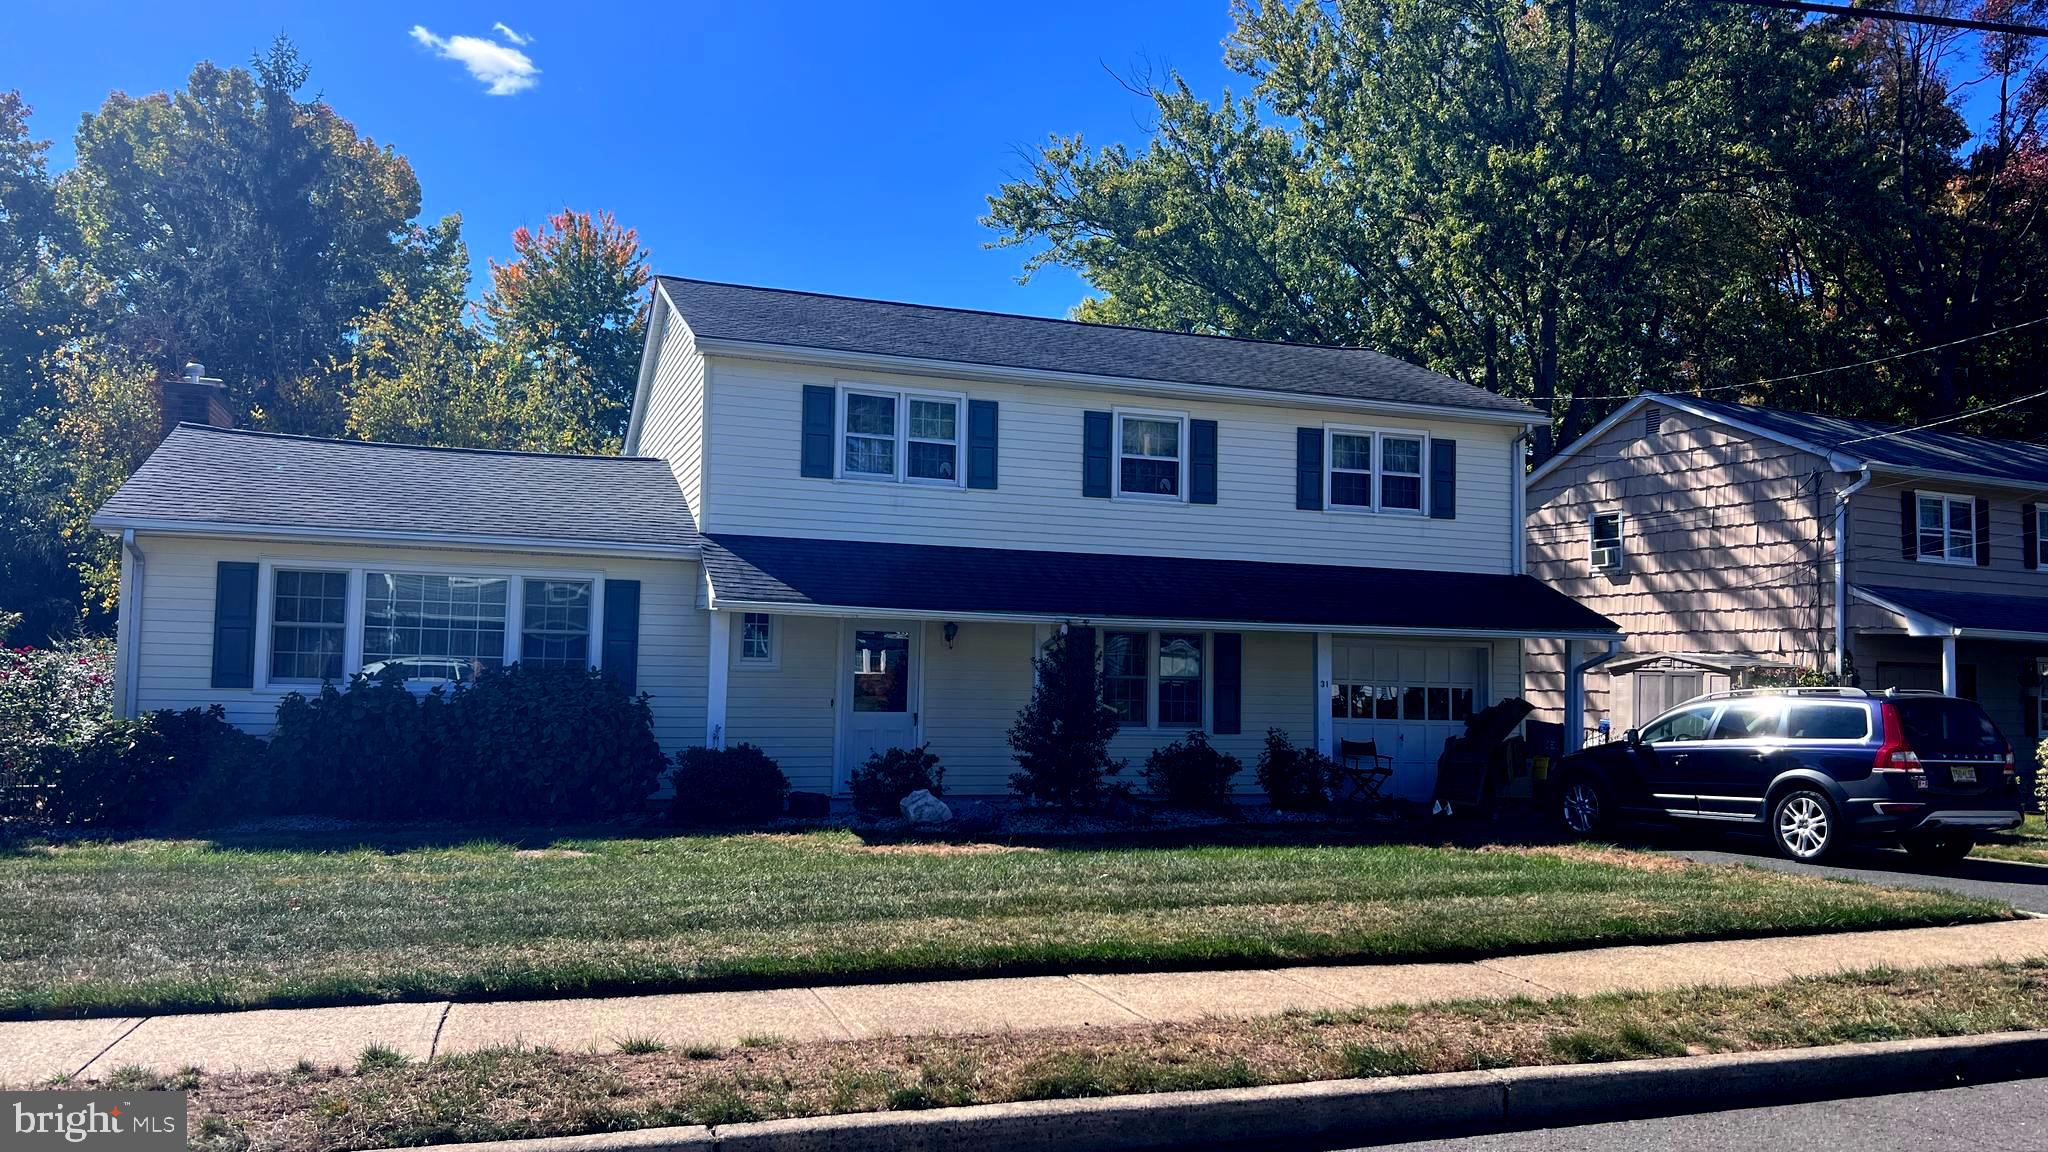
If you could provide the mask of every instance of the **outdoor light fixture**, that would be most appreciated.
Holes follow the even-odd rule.
[[[944,643],[951,650],[960,628],[956,622],[946,622],[943,628]]]

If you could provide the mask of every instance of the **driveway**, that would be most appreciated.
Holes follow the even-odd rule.
[[[1918,864],[1899,849],[1850,848],[1825,865],[1797,863],[1778,856],[1761,836],[1728,835],[1716,836],[1682,831],[1643,833],[1642,847],[1706,863],[1744,864],[1792,873],[1822,875],[1889,886],[1938,889],[2004,901],[2022,910],[2048,915],[2048,866],[1969,858],[1954,864],[1934,866]]]

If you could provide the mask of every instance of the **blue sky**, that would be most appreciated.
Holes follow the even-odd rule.
[[[563,206],[610,210],[639,233],[661,273],[1049,315],[1064,314],[1086,291],[1074,274],[1052,269],[1020,288],[1021,252],[985,250],[984,198],[1048,132],[1082,132],[1095,143],[1144,141],[1147,106],[1104,71],[1177,68],[1212,97],[1235,80],[1221,64],[1228,0],[1138,4],[1112,0],[1036,0],[1030,5],[703,2],[576,7],[562,4],[404,5],[375,0],[315,4],[113,3],[84,0],[15,0],[0,47],[0,86],[19,88],[34,109],[35,134],[53,140],[52,166],[68,167],[77,120],[117,88],[136,94],[178,87],[196,60],[241,64],[282,31],[297,41],[317,89],[362,132],[408,156],[423,183],[425,219],[460,211],[481,279],[485,258],[507,256],[511,231]],[[484,80],[442,49],[486,64]],[[534,73],[488,45],[525,54]]]

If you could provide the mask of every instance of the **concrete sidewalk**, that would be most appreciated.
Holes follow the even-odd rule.
[[[1909,968],[2048,957],[2048,918],[1962,926],[1583,950],[1458,963],[1310,966],[1250,970],[982,979],[605,998],[472,1003],[440,1002],[69,1021],[0,1022],[0,1084],[28,1086],[62,1074],[97,1079],[127,1065],[170,1073],[191,1065],[217,1071],[286,1070],[303,1058],[320,1065],[352,1065],[365,1047],[378,1044],[419,1060],[514,1042],[567,1050],[613,1051],[626,1039],[729,1047],[759,1036],[791,1041],[844,1040],[895,1034],[953,1034],[1114,1026],[1276,1014],[1291,1009],[1341,1009],[1457,1000],[1652,990],[1695,985],[1751,985],[1881,966]]]

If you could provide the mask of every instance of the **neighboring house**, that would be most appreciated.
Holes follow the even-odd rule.
[[[668,279],[658,280],[625,458],[578,458],[396,447],[181,426],[102,510],[96,525],[124,536],[120,698],[126,711],[223,703],[238,723],[261,730],[283,694],[393,661],[428,683],[461,676],[468,661],[588,660],[650,694],[662,745],[758,743],[800,788],[843,794],[850,771],[876,749],[930,743],[955,794],[1003,793],[1014,768],[1005,733],[1032,688],[1032,659],[1058,628],[1096,653],[1124,727],[1112,751],[1133,760],[1197,727],[1251,766],[1269,726],[1329,749],[1342,737],[1372,739],[1397,758],[1399,792],[1427,798],[1441,746],[1473,710],[1522,692],[1525,639],[1613,637],[1611,622],[1521,573],[1521,444],[1540,415],[1522,405],[1370,351],[1283,345]]]
[[[1624,647],[1585,678],[1585,728],[1606,722],[1613,736],[1692,696],[1745,683],[1758,669],[1809,669],[1850,676],[1863,686],[1944,690],[1978,700],[2016,743],[2029,749],[2041,733],[2041,681],[2048,665],[2048,535],[2043,533],[2048,487],[2048,447],[1676,396],[1646,394],[1633,399],[1533,472],[1528,481],[1528,572],[1618,622],[1628,636]],[[1565,656],[1559,642],[1530,646],[1532,702],[1551,719],[1565,714]]]

